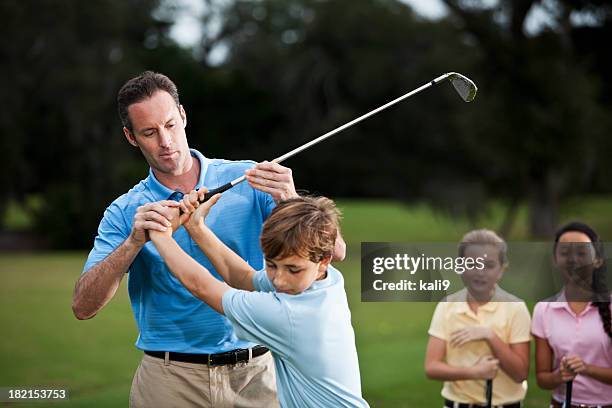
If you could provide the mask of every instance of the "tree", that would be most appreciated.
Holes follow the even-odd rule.
[[[570,39],[573,28],[569,21],[571,13],[584,2],[557,2],[558,22],[553,29],[548,29],[535,36],[525,34],[525,20],[532,7],[538,2],[533,0],[511,1],[505,0],[492,7],[480,1],[444,0],[458,22],[471,37],[486,57],[483,61],[486,90],[496,86],[503,97],[489,107],[488,115],[504,119],[505,131],[495,139],[505,158],[505,168],[511,169],[504,178],[502,196],[526,197],[529,204],[530,230],[533,236],[549,237],[556,227],[559,203],[563,197],[583,193],[594,176],[594,164],[603,158],[598,148],[608,127],[599,100],[599,90],[596,78],[590,74],[589,67],[576,56]]]
[[[90,245],[102,212],[116,194],[125,188],[126,175],[144,171],[144,166],[138,164],[124,142],[116,112],[116,92],[126,79],[144,69],[142,62],[145,56],[163,45],[167,23],[151,17],[159,5],[157,0],[136,0],[119,2],[108,0],[85,2],[67,0],[39,2],[9,0],[0,2],[0,12],[7,17],[1,27],[0,50],[3,63],[0,67],[3,83],[3,99],[5,103],[0,116],[0,149],[4,154],[0,203],[5,205],[9,197],[22,203],[27,194],[41,195],[43,205],[35,214],[37,230],[55,247],[81,247]]]

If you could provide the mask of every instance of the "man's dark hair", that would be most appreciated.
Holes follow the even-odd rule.
[[[117,95],[118,111],[121,122],[129,131],[133,133],[132,125],[128,113],[129,106],[142,101],[153,96],[158,91],[165,91],[173,98],[178,107],[180,105],[178,91],[176,85],[165,75],[151,71],[146,71],[138,76],[131,79],[124,84]]]

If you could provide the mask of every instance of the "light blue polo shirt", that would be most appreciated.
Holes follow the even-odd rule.
[[[264,345],[272,351],[275,363],[278,397],[282,407],[369,407],[361,395],[360,375],[353,328],[342,276],[338,270],[329,265],[326,278],[315,282],[303,293],[296,295],[276,293],[264,270],[258,270],[253,279],[256,292],[231,289],[224,294],[222,301],[225,314],[232,323],[239,338]]]
[[[135,319],[140,333],[135,344],[139,349],[153,351],[171,351],[189,353],[215,353],[254,346],[253,344],[237,338],[229,320],[192,295],[173,275],[167,267],[152,242],[147,242],[130,267],[128,278],[128,291]],[[269,215],[275,204],[271,196],[254,189],[244,182],[225,192],[207,217],[206,223],[221,240],[256,269],[263,268],[263,257],[259,242],[262,224]],[[136,208],[146,203],[169,199],[177,199],[182,196],[162,185],[150,170],[149,176],[113,202],[106,210],[99,226],[98,233],[83,272],[104,259],[130,235]],[[204,186],[212,188],[222,185],[244,174],[245,170],[253,167],[255,163],[250,161],[231,161],[206,158],[196,150],[191,150],[192,155],[200,161],[201,167],[197,188]],[[182,248],[220,280],[222,279],[213,268],[210,262],[182,227],[172,235]]]

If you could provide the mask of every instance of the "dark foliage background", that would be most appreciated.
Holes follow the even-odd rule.
[[[147,168],[139,153],[124,142],[114,100],[122,82],[146,69],[161,70],[176,81],[188,114],[190,143],[209,157],[271,159],[448,71],[463,72],[477,83],[481,92],[472,104],[463,104],[449,85],[430,90],[288,161],[300,188],[337,197],[384,197],[407,201],[423,201],[452,214],[476,216],[492,198],[503,201],[508,209],[502,230],[511,225],[518,206],[527,202],[532,236],[548,236],[556,224],[560,201],[575,195],[610,193],[612,108],[612,57],[607,47],[612,36],[612,5],[604,0],[499,1],[493,6],[478,0],[446,0],[449,16],[432,22],[419,17],[406,5],[396,0],[317,1],[313,0],[207,1],[202,42],[195,50],[181,48],[167,34],[177,13],[173,3],[149,0],[83,2],[74,0],[38,1],[0,1],[0,12],[6,17],[0,27],[1,94],[4,105],[0,113],[0,148],[2,159],[0,213],[5,213],[8,203],[17,203],[34,218],[34,229],[54,247],[73,248],[89,247],[104,207],[146,175]],[[542,5],[550,16],[550,24],[535,34],[528,34],[524,25],[530,9]],[[208,55],[219,46],[228,53],[222,63],[212,66]],[[588,24],[581,24],[576,16],[588,16]],[[38,205],[31,205],[30,197],[37,197]]]

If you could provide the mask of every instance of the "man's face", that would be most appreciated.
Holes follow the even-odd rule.
[[[177,106],[173,98],[166,91],[157,91],[153,96],[128,107],[128,113],[132,124],[133,132],[124,127],[124,133],[131,145],[139,147],[148,163],[155,171],[168,175],[180,175],[189,170],[188,166],[190,154],[185,132],[186,116],[182,106]]]
[[[272,259],[266,258],[266,272],[276,291],[280,293],[285,293],[295,295],[301,293],[310,287],[314,281],[323,278],[330,262],[331,258],[317,263],[311,261],[295,255],[280,259]]]

